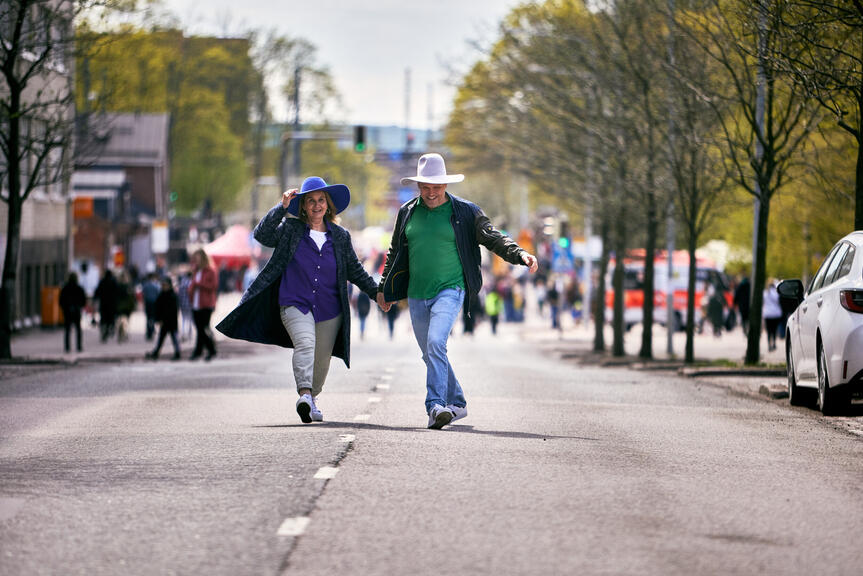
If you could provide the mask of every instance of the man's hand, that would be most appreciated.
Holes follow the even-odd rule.
[[[383,312],[388,312],[393,304],[385,301],[384,296],[382,292],[378,292],[376,298],[376,302]]]
[[[538,269],[538,262],[535,256],[525,251],[521,256],[523,262],[528,266],[531,273],[535,273]]]

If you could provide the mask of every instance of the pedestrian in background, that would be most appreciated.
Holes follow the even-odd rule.
[[[63,312],[64,322],[64,349],[66,353],[70,352],[70,332],[74,327],[76,339],[76,348],[79,353],[83,350],[81,323],[82,313],[86,305],[87,298],[83,288],[78,284],[78,275],[74,272],[69,273],[66,283],[62,288],[59,295],[59,305]]]
[[[128,271],[123,270],[120,274],[117,284],[117,336],[118,342],[126,342],[129,338],[129,332],[130,318],[136,307],[136,300],[131,277]]]
[[[180,337],[181,341],[187,341],[191,339],[193,326],[193,317],[190,292],[191,277],[188,270],[184,270],[181,274],[177,293],[181,319],[180,330]]]
[[[191,278],[188,290],[191,303],[194,324],[196,329],[196,342],[190,360],[195,360],[201,357],[205,348],[207,352],[204,360],[209,361],[216,355],[216,349],[212,332],[210,326],[211,317],[216,305],[217,300],[218,280],[217,273],[208,255],[204,250],[199,248],[193,253]]]
[[[503,308],[503,301],[495,286],[490,289],[485,298],[485,312],[489,319],[491,330],[493,335],[497,335],[497,328],[499,320],[499,316]]]
[[[768,351],[772,351],[776,349],[776,341],[779,324],[782,318],[782,310],[777,289],[777,284],[775,280],[771,278],[763,292],[763,314],[765,329],[767,335],[768,345]]]
[[[110,269],[106,269],[94,293],[94,299],[98,301],[100,332],[100,336],[101,342],[106,342],[108,338],[114,334],[116,325],[118,294],[118,288],[116,280],[113,273]]]
[[[467,415],[466,400],[447,356],[447,340],[467,295],[467,307],[482,287],[480,263],[480,244],[512,264],[524,264],[534,273],[538,267],[536,258],[495,228],[477,205],[447,192],[447,185],[464,180],[462,174],[447,174],[444,159],[438,154],[423,154],[418,161],[416,176],[401,179],[401,185],[416,183],[418,196],[402,205],[397,216],[378,295],[378,303],[386,310],[395,301],[407,298],[414,333],[427,368],[425,405],[429,428],[438,429]]]
[[[173,288],[171,277],[166,276],[161,279],[160,292],[154,303],[154,319],[159,325],[159,333],[154,349],[145,356],[150,359],[157,360],[166,336],[170,335],[174,351],[173,360],[179,360],[181,356],[180,344],[178,338],[178,311],[179,307],[177,295]]]
[[[559,290],[558,291],[556,282],[553,278],[552,280],[546,294],[546,299],[549,305],[551,320],[551,328],[555,330],[561,330],[560,317],[560,304],[561,296]]]
[[[371,301],[369,296],[364,292],[360,291],[357,297],[357,312],[360,323],[360,331],[361,339],[363,339],[366,325],[366,321],[371,309]]]
[[[750,306],[751,292],[751,285],[748,276],[743,276],[739,283],[735,289],[733,299],[733,303],[739,313],[741,321],[742,329],[744,334],[748,334]]]
[[[272,256],[235,308],[216,328],[229,337],[293,348],[292,368],[298,396],[296,410],[302,422],[323,421],[323,414],[316,402],[327,376],[332,356],[340,357],[350,368],[350,309],[347,282],[356,285],[371,298],[376,297],[377,285],[361,264],[352,245],[350,234],[336,223],[336,216],[350,205],[350,191],[342,184],[327,185],[323,179],[313,176],[305,179],[299,191],[294,188],[283,193],[281,199],[256,226],[253,237],[263,245],[274,248]]]
[[[155,334],[156,316],[155,303],[161,292],[160,284],[155,273],[150,272],[146,277],[141,287],[146,322],[145,337],[146,341],[152,340]]]

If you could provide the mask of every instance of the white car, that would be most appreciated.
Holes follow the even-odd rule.
[[[807,389],[817,389],[817,407],[825,414],[837,414],[846,409],[852,397],[863,392],[863,296],[863,231],[856,231],[842,238],[832,249],[816,273],[809,287],[805,291],[801,280],[787,280],[780,283],[778,290],[784,306],[797,307],[787,320],[786,355],[789,399],[792,404],[801,405],[807,402]]]

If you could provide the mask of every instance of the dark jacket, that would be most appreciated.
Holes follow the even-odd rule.
[[[307,225],[299,219],[286,217],[288,211],[279,204],[269,211],[254,229],[254,238],[263,245],[274,248],[271,258],[242,297],[238,306],[216,326],[219,331],[232,338],[292,348],[293,344],[281,321],[278,299],[280,283],[285,269],[292,259],[299,243],[308,230]],[[331,234],[337,266],[337,280],[342,318],[340,333],[335,342],[332,355],[341,358],[349,368],[350,336],[350,309],[347,290],[347,281],[353,283],[374,299],[378,287],[362,266],[352,246],[350,235],[344,228],[331,224]]]
[[[461,262],[468,295],[478,295],[482,285],[480,244],[512,264],[525,264],[520,258],[524,250],[513,240],[496,229],[481,209],[473,203],[448,193],[446,193],[453,205],[452,225],[454,230],[457,249]],[[408,221],[419,202],[419,196],[401,205],[397,218],[379,289],[383,292],[386,301],[396,301],[406,298],[409,280],[409,270],[407,242],[405,230]],[[470,298],[465,298],[466,304],[469,308]]]
[[[84,290],[78,283],[68,282],[61,289],[59,297],[59,304],[63,312],[66,319],[71,322],[76,322],[80,320],[82,310],[86,304],[86,296]]]
[[[176,332],[178,329],[178,313],[179,307],[177,294],[172,290],[161,290],[154,303],[154,317],[156,322],[160,322],[163,330],[167,332]]]

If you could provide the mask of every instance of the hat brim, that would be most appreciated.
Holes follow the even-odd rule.
[[[401,178],[401,184],[405,185],[411,182],[434,184],[444,184],[460,182],[464,180],[464,174],[449,174],[445,175],[424,177],[420,176]]]
[[[334,184],[325,187],[298,192],[291,201],[288,206],[287,211],[294,216],[299,216],[300,200],[302,196],[311,192],[327,192],[332,200],[336,210],[337,215],[347,208],[350,202],[350,192],[347,186],[340,184]]]

